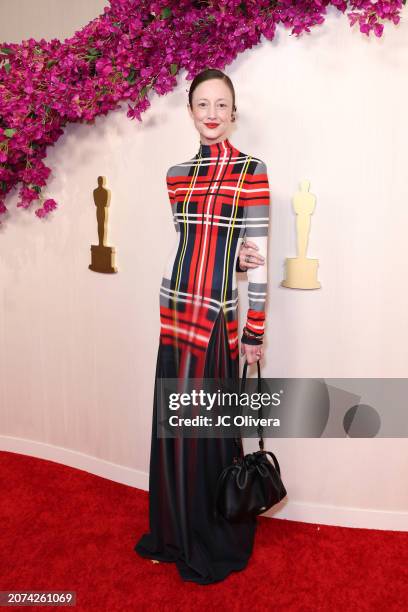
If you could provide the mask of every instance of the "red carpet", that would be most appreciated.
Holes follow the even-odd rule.
[[[332,527],[260,517],[252,559],[244,571],[231,574],[225,581],[211,585],[198,585],[182,582],[173,564],[155,564],[138,556],[133,550],[134,544],[148,525],[148,493],[55,463],[7,452],[0,452],[0,513],[1,529],[0,590],[73,590],[77,595],[76,612],[108,612],[142,610],[217,610],[251,612],[261,610],[310,611],[357,610],[406,610],[408,597],[408,533]],[[35,606],[26,610],[53,610],[58,608]]]

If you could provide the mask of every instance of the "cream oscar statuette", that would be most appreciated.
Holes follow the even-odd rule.
[[[310,218],[314,211],[316,198],[313,194],[309,193],[310,182],[304,179],[301,183],[301,190],[295,193],[293,200],[293,204],[296,215],[297,249],[297,257],[291,258],[286,258],[286,278],[282,281],[281,285],[288,288],[309,289],[316,289],[322,287],[317,278],[318,259],[307,258],[306,256],[311,220]]]

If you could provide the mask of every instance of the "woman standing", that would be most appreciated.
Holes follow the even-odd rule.
[[[260,254],[254,257],[244,256],[248,279],[249,307],[241,339],[241,352],[250,364],[262,358],[267,288],[267,267],[266,262],[269,213],[269,188],[266,165],[259,158],[239,151],[228,139],[235,116],[235,93],[231,80],[220,70],[206,69],[195,77],[190,86],[188,109],[200,137],[199,149],[193,159],[170,167],[167,173],[167,185],[178,242],[165,269],[160,290],[160,338],[157,360],[152,429],[149,484],[149,501],[150,533],[143,535],[134,548],[142,557],[175,563],[183,580],[206,584],[224,579],[230,572],[244,569],[252,552],[256,523],[255,518],[237,523],[231,523],[213,514],[214,496],[218,477],[225,466],[231,464],[237,450],[233,438],[163,438],[157,436],[157,380],[161,378],[239,378],[238,293],[235,271],[240,269],[238,255],[242,240],[248,238]]]

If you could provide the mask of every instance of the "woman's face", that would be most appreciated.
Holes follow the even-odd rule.
[[[188,104],[189,112],[200,135],[200,141],[204,144],[209,144],[221,141],[228,138],[232,123],[231,118],[233,110],[233,103],[232,94],[228,86],[222,79],[215,78],[204,81],[195,88],[192,98],[192,110]]]

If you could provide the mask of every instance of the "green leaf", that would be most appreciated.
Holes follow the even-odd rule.
[[[46,68],[50,68],[54,65],[57,64],[57,60],[48,60],[46,64]]]
[[[32,188],[35,192],[36,190],[36,193],[40,193],[41,191],[41,187],[36,185],[33,185]]]
[[[133,68],[131,68],[129,74],[127,78],[126,76],[126,80],[131,84],[133,84],[135,81],[136,70]]]
[[[171,75],[175,75],[177,72],[178,68],[178,64],[172,63],[170,66],[170,71]]]
[[[14,54],[14,50],[6,48],[1,48],[0,51],[0,53],[8,55],[13,54]]]
[[[7,186],[5,181],[0,181],[0,191],[1,189],[4,193],[6,191],[7,187]]]
[[[10,72],[11,68],[11,66],[9,62],[7,63],[6,63],[4,67],[7,74]]]
[[[4,135],[9,138],[10,138],[15,134],[17,130],[13,128],[8,128],[4,130]]]
[[[90,61],[94,61],[99,57],[101,56],[101,52],[99,49],[92,47],[91,47],[87,49],[88,52],[86,56],[85,57],[86,60]]]
[[[172,14],[172,12],[170,8],[168,7],[164,7],[166,8],[163,8],[160,15],[162,19],[165,19],[171,16]]]
[[[147,91],[147,86],[144,86],[141,90],[139,96],[140,100],[141,99],[146,95]]]

